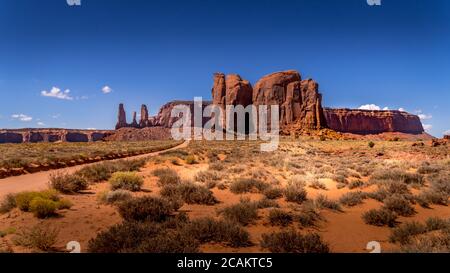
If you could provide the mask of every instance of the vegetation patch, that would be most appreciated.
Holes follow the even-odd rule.
[[[261,247],[266,248],[270,251],[274,253],[329,253],[330,251],[329,247],[327,243],[323,242],[322,238],[316,233],[312,233],[304,235],[293,230],[288,230],[290,231],[285,231],[262,235]]]

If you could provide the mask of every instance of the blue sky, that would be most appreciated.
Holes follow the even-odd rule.
[[[65,0],[0,0],[0,128],[40,127],[95,128],[112,128],[116,120],[118,102],[124,102],[129,116],[145,102],[154,114],[161,104],[173,99],[191,99],[195,96],[203,96],[206,100],[211,97],[212,76],[213,72],[237,73],[254,83],[262,76],[275,71],[291,69],[299,70],[304,78],[311,77],[319,82],[325,106],[357,108],[362,105],[373,104],[381,108],[397,109],[402,108],[412,113],[420,113],[430,133],[439,136],[450,127],[450,0],[382,0],[382,6],[368,6],[365,0],[312,0],[308,1],[268,0],[185,0],[181,1],[145,0],[82,0],[79,7],[68,6]]]

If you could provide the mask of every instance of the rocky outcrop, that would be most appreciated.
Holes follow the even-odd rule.
[[[241,105],[245,107],[252,104],[252,94],[253,90],[251,84],[247,81],[242,79],[239,75],[235,74],[231,74],[226,76],[221,73],[215,73],[214,76],[214,84],[212,90],[213,104],[221,106],[224,110],[226,105]]]
[[[358,110],[350,109],[335,109],[325,108],[324,111],[325,117],[329,128],[341,132],[367,135],[368,134],[377,134],[387,132],[398,132],[412,134],[420,134],[425,132],[418,116],[410,114],[405,112],[388,110],[384,111]]]
[[[118,121],[115,127],[117,129],[125,127],[129,127],[128,126],[126,119],[126,114],[123,103],[119,104],[118,119]]]
[[[144,128],[149,126],[149,115],[147,106],[144,103],[141,107],[141,118],[139,123],[139,127]]]
[[[319,91],[319,85],[314,81],[310,79],[302,81],[300,74],[296,71],[289,71],[279,72],[268,75],[257,82],[253,90],[253,104],[257,106],[262,105],[280,105],[280,125],[282,126],[294,123],[299,123],[303,129],[319,129],[326,125],[321,104],[322,97]]]
[[[104,130],[89,130],[55,129],[15,129],[10,130],[0,130],[0,143],[30,143],[51,142],[55,142],[59,141],[64,142],[86,142],[103,141],[105,137],[111,135],[114,131]]]
[[[131,124],[131,127],[136,128],[140,127],[139,126],[137,122],[137,114],[135,110],[133,113],[133,120]]]
[[[450,135],[444,135],[444,139],[450,141]]]

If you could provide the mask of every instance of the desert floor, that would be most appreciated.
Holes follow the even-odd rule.
[[[131,193],[134,197],[149,196],[160,196],[161,186],[153,171],[163,168],[169,168],[175,171],[183,182],[189,181],[208,188],[218,202],[212,205],[184,203],[177,212],[186,212],[191,220],[207,217],[224,219],[223,209],[239,203],[257,203],[263,200],[272,200],[268,206],[258,206],[256,217],[241,225],[250,235],[252,245],[247,247],[233,247],[228,244],[210,242],[201,244],[200,252],[270,252],[260,245],[263,235],[285,230],[295,230],[302,234],[318,233],[329,246],[331,252],[371,252],[365,248],[370,241],[380,242],[382,252],[401,251],[403,246],[398,243],[391,243],[389,238],[393,229],[407,222],[417,221],[423,223],[431,217],[450,219],[450,209],[446,204],[449,198],[450,162],[450,146],[431,147],[428,143],[423,144],[411,141],[374,141],[372,149],[365,140],[322,141],[305,138],[297,139],[283,138],[277,151],[268,153],[259,151],[260,142],[237,141],[231,142],[220,141],[212,142],[192,141],[185,147],[150,157],[137,174],[145,179],[141,191]],[[40,223],[58,230],[57,241],[52,251],[66,251],[66,244],[71,241],[80,242],[82,252],[88,251],[88,242],[98,234],[123,221],[115,205],[102,203],[100,196],[111,189],[108,181],[89,184],[89,189],[77,194],[62,194],[63,198],[70,200],[73,205],[70,209],[59,210],[56,216],[40,220],[31,213],[21,211],[16,208],[0,216],[0,231],[4,231],[0,239],[0,251],[29,252],[38,250],[19,245],[14,241],[21,231]],[[406,188],[398,197],[407,200],[414,212],[405,214],[400,207],[395,226],[367,224],[362,215],[372,209],[380,209],[386,205],[386,200],[395,193],[389,191],[393,183],[402,183]],[[268,197],[268,189],[276,189],[282,192],[292,185],[306,189],[306,200],[298,202],[287,200],[286,194]],[[272,210],[282,210],[293,217],[289,222],[281,224],[269,216]],[[254,187],[250,186],[236,194],[233,185],[243,179],[257,182]],[[299,222],[305,214],[312,215],[310,223]],[[324,205],[316,200],[325,198],[334,205]],[[429,197],[437,195],[438,190],[440,199]]]

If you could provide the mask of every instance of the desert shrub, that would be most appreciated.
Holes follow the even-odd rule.
[[[379,226],[385,226],[394,227],[396,223],[397,215],[396,213],[386,209],[383,208],[378,210],[374,209],[368,211],[363,214],[362,217],[365,223],[370,225]]]
[[[54,173],[50,175],[50,187],[62,193],[67,194],[73,194],[88,189],[88,182],[85,178],[81,176],[76,174],[60,173]]]
[[[35,192],[27,192],[29,191],[19,193],[15,195],[15,200],[17,207],[21,210],[26,212],[29,211],[31,201],[36,198],[40,198],[53,201],[59,201],[60,199],[57,192],[54,190],[45,190],[47,191]]]
[[[7,194],[3,199],[0,204],[0,214],[3,214],[9,212],[16,207],[16,198],[14,194]]]
[[[316,206],[313,201],[308,201],[302,205],[301,210],[297,213],[295,215],[295,219],[300,225],[300,226],[305,228],[307,227],[311,227],[316,226],[317,221],[320,221],[322,218],[319,211],[318,211]]]
[[[257,205],[255,203],[248,201],[242,201],[239,203],[224,208],[218,213],[222,214],[225,219],[230,221],[237,222],[243,225],[247,225],[253,223],[258,217]]]
[[[418,185],[423,185],[424,183],[423,175],[419,174],[406,172],[399,169],[388,169],[390,170],[386,170],[378,171],[373,174],[370,180],[373,183],[377,183],[385,181],[389,181],[400,182],[409,185],[413,184]]]
[[[367,193],[367,197],[374,199],[378,201],[383,202],[388,196],[395,195],[401,195],[405,197],[407,196],[411,196],[410,192],[407,185],[401,182],[397,181],[391,181],[387,180],[389,181],[383,181],[385,182],[379,184],[378,187],[377,191],[369,193]]]
[[[279,206],[279,205],[275,200],[269,199],[266,197],[263,198],[255,202],[256,205],[258,209],[271,208],[278,208]]]
[[[58,203],[54,201],[40,197],[35,197],[30,203],[29,207],[29,211],[33,213],[37,218],[47,218],[55,215],[58,208]]]
[[[136,198],[125,201],[119,204],[118,209],[120,214],[125,220],[130,221],[150,221],[161,222],[167,219],[171,215],[172,215],[175,209],[173,204],[165,199],[154,197],[142,197],[140,198]]]
[[[155,170],[151,173],[155,176],[158,177],[159,181],[158,180],[158,185],[161,186],[177,184],[181,182],[181,180],[176,171],[173,170],[168,168],[160,168]]]
[[[443,193],[447,195],[448,196],[450,196],[450,179],[448,178],[450,175],[450,174],[445,175],[447,176],[442,176],[430,177],[430,183],[431,189],[437,192]]]
[[[368,144],[368,145],[370,148],[374,148],[375,144],[374,142],[370,141]]]
[[[277,199],[282,197],[283,195],[283,189],[278,187],[270,187],[265,190],[264,190],[263,194],[264,194],[266,198],[271,199]]]
[[[446,206],[448,204],[448,200],[449,196],[447,194],[431,189],[422,192],[415,197],[415,199],[421,206],[425,207],[429,207],[430,204],[438,205],[442,205]]]
[[[404,197],[400,195],[393,195],[384,199],[384,206],[385,208],[394,212],[401,216],[411,216],[415,214],[416,212],[409,200],[408,200]]]
[[[293,175],[288,181],[288,185],[293,185],[299,187],[304,187],[306,186],[306,182],[304,181],[304,177],[300,175]]]
[[[415,222],[406,222],[392,230],[389,240],[390,242],[395,243],[405,244],[409,242],[410,238],[419,234],[422,234],[427,232],[426,226],[425,226],[420,223],[413,221]]]
[[[109,204],[113,204],[128,200],[129,200],[133,197],[132,196],[129,191],[123,190],[117,190],[113,191],[110,191],[102,193],[100,197],[100,201],[103,203]]]
[[[311,188],[319,190],[328,190],[325,184],[319,181],[320,180],[315,180],[308,186]]]
[[[218,171],[223,171],[225,168],[224,164],[220,162],[216,162],[218,163],[213,163],[209,164],[209,170]]]
[[[439,166],[433,165],[428,164],[424,164],[417,169],[417,172],[420,174],[434,174],[439,172],[443,169]]]
[[[225,243],[232,247],[245,247],[251,245],[249,233],[241,227],[235,223],[229,222],[230,221],[215,220],[211,218],[200,218],[193,221],[183,226],[182,227],[180,233],[185,237],[195,238],[197,240],[201,243],[208,243],[212,242],[219,243]]]
[[[328,244],[322,241],[322,238],[318,234],[314,233],[303,235],[293,230],[283,231],[277,233],[265,234],[262,235],[261,247],[266,248],[270,251],[274,253],[328,253],[330,250]]]
[[[278,209],[273,209],[271,210],[270,210],[268,218],[270,223],[273,225],[282,226],[286,226],[290,225],[293,221],[293,218],[291,214],[282,210]]]
[[[112,190],[122,189],[123,190],[135,191],[139,191],[141,188],[144,182],[142,177],[133,172],[115,172],[108,181],[110,184]]]
[[[216,181],[222,180],[221,179],[221,177],[219,173],[215,171],[199,171],[195,176],[195,181],[207,183],[205,182]]]
[[[230,185],[230,191],[236,194],[240,194],[249,192],[254,191],[262,192],[270,186],[266,183],[262,181],[254,179],[239,179],[235,181]]]
[[[184,236],[178,232],[174,231],[167,231],[156,234],[156,236],[148,237],[142,242],[139,245],[134,251],[129,250],[125,252],[148,253],[195,253],[199,252],[199,245],[198,241],[191,237]]]
[[[110,179],[112,174],[116,172],[134,172],[138,170],[145,165],[146,161],[145,159],[136,159],[134,160],[125,160],[109,161],[95,164],[87,166],[79,170],[75,174],[83,177],[91,182],[96,182],[105,181]]]
[[[287,186],[284,191],[284,195],[287,201],[290,202],[301,203],[307,200],[307,193],[303,186],[300,184],[294,184],[292,183]]]
[[[414,238],[407,243],[401,245],[400,252],[407,253],[450,253],[450,233],[442,233],[440,234],[428,234],[417,237],[419,238]]]
[[[211,191],[207,187],[190,182],[185,182],[175,185],[170,185],[164,186],[161,190],[161,195],[170,199],[175,200],[180,199],[189,204],[196,204],[213,205],[218,202]]]
[[[349,192],[341,196],[339,200],[340,203],[346,206],[350,206],[350,207],[358,205],[363,203],[363,202],[367,197],[368,196],[364,193],[360,191],[356,191],[358,192]]]
[[[324,195],[321,194],[316,197],[315,202],[316,206],[320,208],[324,208],[336,211],[342,211],[342,209],[339,203],[335,201],[329,199]]]
[[[171,158],[171,163],[176,166],[180,166],[183,164],[181,164],[179,159],[177,158],[173,158],[172,160]]]
[[[73,206],[73,204],[70,200],[66,199],[61,199],[55,203],[57,203],[57,208],[58,210],[69,209]]]
[[[22,230],[13,240],[16,245],[18,245],[35,249],[43,251],[47,251],[51,250],[56,243],[57,237],[59,233],[57,229],[49,227],[48,225],[38,224],[28,229]]]
[[[437,217],[431,217],[427,219],[425,223],[428,232],[429,231],[442,230],[446,229],[450,229],[450,219],[447,220],[441,219]]]
[[[357,181],[353,181],[348,184],[348,188],[351,189],[359,188],[363,186],[364,184],[364,182],[360,180],[355,180]]]
[[[186,156],[185,160],[186,164],[192,165],[194,164],[198,164],[198,163],[197,159],[195,155],[190,155]]]

